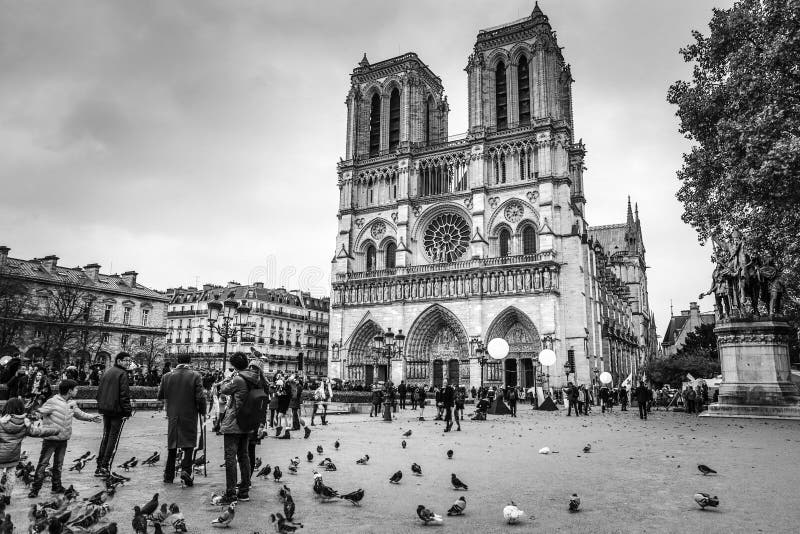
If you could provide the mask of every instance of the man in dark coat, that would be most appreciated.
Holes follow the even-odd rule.
[[[401,409],[405,409],[407,392],[407,387],[404,381],[401,380],[401,382],[397,389],[398,395],[399,395],[400,407]]]
[[[599,398],[601,403],[602,411],[604,414],[609,403],[609,390],[607,386],[603,384],[599,391]]]
[[[635,394],[639,409],[640,420],[641,419],[647,420],[647,404],[650,399],[650,392],[648,388],[644,384],[641,380],[638,387],[635,389]]]
[[[96,399],[98,411],[103,417],[104,431],[97,457],[97,468],[94,476],[103,477],[108,475],[111,460],[117,446],[124,421],[131,416],[132,410],[128,375],[126,369],[131,365],[132,357],[126,352],[119,352],[115,358],[114,366],[104,372],[100,380]]]
[[[158,393],[158,399],[165,401],[168,421],[167,438],[168,451],[164,474],[164,482],[172,484],[175,474],[175,464],[178,447],[183,450],[180,478],[188,488],[193,485],[192,469],[193,451],[197,443],[198,417],[206,414],[206,404],[201,375],[190,368],[190,354],[179,354],[177,358],[178,364],[174,371],[169,372],[162,378]]]
[[[444,432],[449,432],[453,424],[452,415],[453,417],[453,408],[455,400],[455,391],[452,385],[446,382],[445,383],[441,393],[441,399],[445,412],[445,417],[446,427]]]
[[[578,388],[570,381],[567,386],[568,402],[569,400],[568,415],[569,417],[574,409],[576,417],[580,415],[579,404],[578,406],[579,393]]]

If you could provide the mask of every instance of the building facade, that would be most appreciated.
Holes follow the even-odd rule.
[[[164,357],[165,316],[169,298],[164,294],[139,284],[135,270],[120,274],[101,274],[99,264],[89,264],[82,268],[70,268],[58,265],[59,258],[54,255],[27,260],[8,257],[9,247],[1,246],[0,251],[0,350],[3,355],[19,355],[25,360],[57,366],[68,364],[109,363],[112,355],[124,350],[132,354],[139,364],[151,363]]]
[[[585,146],[574,137],[570,66],[566,64],[549,21],[537,5],[530,17],[480,31],[467,63],[469,132],[456,138],[448,137],[448,103],[440,80],[414,52],[371,64],[365,55],[352,74],[347,100],[346,157],[338,164],[339,210],[335,254],[332,261],[331,344],[336,347],[329,363],[329,376],[362,384],[384,379],[438,385],[444,380],[463,385],[535,384],[545,375],[554,386],[566,379],[564,363],[571,379],[588,384],[605,369],[624,379],[657,343],[648,305],[644,252],[638,220],[633,224],[638,242],[619,250],[607,250],[603,228],[591,229],[586,222],[583,183]],[[473,348],[498,336],[507,340],[511,352],[501,360],[490,360],[483,369]],[[376,358],[372,340],[388,331],[405,334],[404,352]],[[542,370],[537,357],[543,346],[554,348],[556,364]]]
[[[661,344],[662,353],[666,357],[675,355],[684,345],[687,335],[694,332],[703,325],[709,325],[714,326],[716,322],[716,317],[714,312],[702,313],[697,302],[690,302],[689,310],[682,310],[679,316],[672,315]]]
[[[221,369],[223,352],[227,350],[228,355],[239,351],[259,357],[267,364],[265,371],[273,373],[278,371],[296,372],[301,364],[305,373],[312,378],[320,378],[327,375],[328,326],[330,299],[316,298],[305,292],[265,288],[262,282],[246,286],[231,281],[227,286],[204,285],[201,289],[192,287],[167,290],[171,297],[167,314],[167,344],[170,354],[191,353],[195,365],[204,368]],[[212,329],[209,321],[208,302],[232,300],[249,309],[246,329],[235,328],[225,345],[225,335],[216,328]]]

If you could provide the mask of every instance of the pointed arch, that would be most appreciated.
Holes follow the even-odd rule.
[[[531,319],[523,312],[514,306],[509,306],[496,316],[487,330],[486,337],[487,342],[497,337],[507,339],[509,333],[518,323],[522,328],[530,337],[530,344],[533,345],[532,349],[537,355],[541,348],[541,341],[538,330]]]
[[[419,315],[411,326],[406,340],[406,378],[409,383],[431,383],[434,371],[434,360],[441,360],[440,366],[445,365],[454,360],[459,361],[461,379],[469,379],[469,362],[468,337],[466,331],[461,321],[453,312],[441,305],[435,304],[426,309]]]
[[[508,90],[507,89],[507,65],[504,61],[499,61],[496,66],[494,72],[494,77],[496,124],[497,130],[503,130],[508,128],[507,101]]]
[[[390,92],[389,101],[389,150],[396,150],[399,145],[400,139],[400,88],[395,88]]]
[[[372,365],[372,343],[375,336],[383,333],[383,329],[372,319],[371,314],[367,312],[353,331],[344,345],[347,352],[347,367],[344,377],[347,380],[360,383],[364,381],[366,376],[366,366]]]
[[[377,91],[371,95],[370,103],[369,126],[369,153],[370,157],[377,156],[380,150],[381,111],[381,96]]]

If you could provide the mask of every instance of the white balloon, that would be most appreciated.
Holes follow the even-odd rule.
[[[608,384],[612,382],[612,376],[609,372],[604,372],[600,374],[599,379],[603,384]]]
[[[556,360],[556,356],[555,352],[551,349],[543,349],[539,354],[538,361],[544,366],[548,367],[554,364]]]
[[[506,340],[502,338],[495,338],[490,340],[487,347],[489,354],[492,358],[497,360],[505,358],[509,352],[509,346]]]

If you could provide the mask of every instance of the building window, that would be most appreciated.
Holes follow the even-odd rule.
[[[113,309],[113,305],[111,304],[106,304],[104,314],[104,322],[108,323],[109,322],[111,321],[111,314]]]
[[[376,251],[374,245],[369,245],[366,251],[366,272],[374,271],[376,267]]]
[[[85,304],[84,302],[83,315],[83,320],[85,321],[89,321],[91,313],[91,302],[86,302]]]
[[[496,110],[496,125],[498,130],[503,130],[508,128],[507,113],[507,95],[506,72],[506,65],[501,61],[497,66],[495,73],[495,88]]]
[[[385,251],[386,257],[385,261],[386,265],[386,268],[395,268],[396,246],[394,243],[389,243],[386,248],[386,253]]]
[[[130,307],[124,307],[123,322],[124,325],[130,325],[131,309]]]
[[[509,255],[510,243],[510,232],[506,229],[502,229],[499,236],[500,253],[500,257],[506,257]]]
[[[395,150],[399,146],[400,134],[400,97],[398,89],[394,89],[391,94],[390,98],[389,117],[389,150]]]
[[[372,96],[371,104],[369,128],[369,156],[372,157],[377,156],[380,150],[380,123],[381,101],[380,97],[377,93]]]
[[[150,310],[142,310],[142,314],[141,323],[142,326],[148,326],[149,322],[149,316]]]
[[[35,338],[40,339],[43,337],[43,332],[40,330],[36,330],[35,333]]]
[[[129,337],[129,335],[125,334],[124,333],[121,337],[121,343],[123,347],[126,347],[128,343]]]
[[[519,101],[519,122],[522,124],[528,124],[531,118],[530,105],[530,97],[529,74],[528,59],[524,56],[520,56],[517,72],[518,95]]]
[[[102,342],[105,343],[109,343],[110,341],[110,334],[108,333],[103,333],[102,336]]]
[[[426,143],[430,143],[433,138],[431,134],[432,120],[431,122],[432,111],[435,105],[432,96],[429,96],[426,102],[425,111],[425,115],[424,134]]]
[[[147,343],[147,339],[146,336],[140,336],[139,343],[139,344],[141,347],[145,347]]]
[[[524,228],[522,233],[523,249],[523,254],[534,254],[536,251],[536,234],[535,229],[529,225]]]

